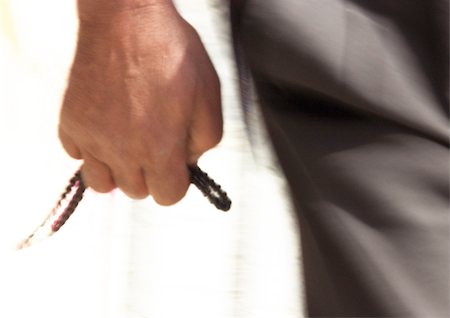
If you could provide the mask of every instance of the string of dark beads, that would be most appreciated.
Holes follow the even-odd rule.
[[[70,187],[70,191],[75,185],[77,188],[73,196],[69,202],[63,213],[54,221],[51,228],[53,232],[57,232],[66,222],[75,211],[78,205],[81,201],[86,188],[81,178],[80,172],[77,172],[71,180],[76,179],[72,186],[69,185],[66,189]],[[65,191],[67,192],[61,196],[65,198],[69,192]]]
[[[60,198],[56,204],[54,211],[60,207],[62,202],[63,202],[69,193],[71,193],[73,188],[78,181],[81,180],[81,172],[78,170],[74,175],[69,181],[69,183],[65,189],[65,191],[61,194]]]
[[[189,166],[191,181],[216,208],[224,211],[228,211],[231,206],[231,201],[228,196],[226,192],[222,190],[221,186],[219,185],[212,179],[203,171],[196,165],[194,166]]]
[[[26,238],[21,244],[21,245],[25,246],[29,244],[29,242],[33,239],[37,232],[39,228],[40,228],[44,227],[47,222],[54,216],[58,209],[66,198],[68,194],[72,192],[73,188],[80,179],[81,181],[81,176],[80,171],[77,171],[73,177],[69,180],[69,184],[66,186],[65,191],[61,194],[60,198],[53,209],[51,214],[49,214],[47,218],[39,225],[38,229],[37,229]],[[53,229],[53,225],[52,227],[52,231],[55,232]],[[58,230],[60,227],[59,225]]]

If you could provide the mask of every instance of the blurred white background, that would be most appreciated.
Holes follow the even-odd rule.
[[[57,140],[57,124],[59,109],[75,44],[77,25],[74,0],[0,0],[0,216],[0,318],[48,317],[121,318],[148,317],[165,318],[180,317],[213,318],[280,317],[302,317],[300,258],[295,222],[284,194],[284,181],[270,163],[270,150],[266,158],[255,161],[252,155],[237,98],[237,86],[227,27],[221,19],[224,14],[206,0],[178,0],[178,6],[185,18],[196,27],[204,41],[222,80],[225,123],[225,135],[220,145],[202,158],[199,165],[222,185],[233,200],[233,207],[229,213],[217,212],[196,189],[191,189],[181,203],[169,208],[158,207],[151,200],[131,201],[118,192],[102,196],[89,190],[77,212],[59,232],[46,241],[21,251],[15,251],[15,245],[39,224],[53,206],[71,176],[80,164],[66,156]]]

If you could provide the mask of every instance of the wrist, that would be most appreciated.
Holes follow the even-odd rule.
[[[98,25],[107,24],[119,18],[130,17],[134,17],[146,14],[159,14],[163,11],[171,10],[175,10],[172,0],[93,0],[78,0],[78,17],[81,24]]]
[[[79,62],[86,63],[94,57],[99,55],[108,56],[114,51],[121,56],[122,62],[128,59],[136,61],[136,54],[141,56],[147,54],[146,52],[154,52],[155,48],[160,52],[165,51],[174,44],[181,46],[185,44],[192,28],[179,14],[172,2],[168,0],[159,0],[158,4],[150,6],[130,7],[112,10],[89,11],[92,15],[95,11],[95,18],[84,19],[80,17],[76,58]],[[131,0],[126,3],[131,3]]]

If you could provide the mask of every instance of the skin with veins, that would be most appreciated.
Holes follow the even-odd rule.
[[[151,194],[157,203],[168,205],[175,203],[185,195],[190,181],[188,166],[195,164],[201,155],[220,141],[222,134],[222,122],[219,79],[197,33],[178,13],[170,1],[147,1],[117,0],[122,6],[97,6],[101,1],[85,1],[79,0],[80,23],[77,48],[60,116],[59,136],[64,147],[72,157],[83,160],[81,172],[86,185],[99,192],[108,192],[117,187],[133,198],[143,198]]]

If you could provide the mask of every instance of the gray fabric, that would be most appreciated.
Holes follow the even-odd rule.
[[[270,134],[292,191],[301,230],[304,260],[308,315],[312,317],[450,317],[449,212],[448,1],[424,1],[380,0],[374,1],[248,0],[240,14],[233,14],[235,38],[251,70]]]

